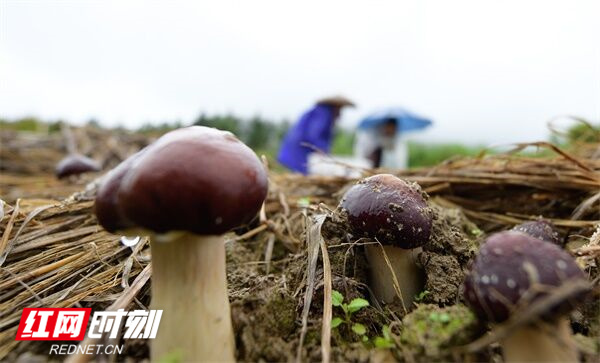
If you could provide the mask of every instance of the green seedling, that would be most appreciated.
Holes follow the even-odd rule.
[[[391,332],[389,327],[388,325],[384,325],[382,329],[382,336],[378,336],[373,339],[373,343],[376,348],[386,349],[395,347],[395,344],[391,336]]]
[[[421,292],[414,298],[415,302],[421,302],[426,296],[430,294],[431,293],[427,290],[425,290]]]
[[[470,231],[471,235],[476,236],[474,237],[478,237],[482,235],[483,234],[483,230],[482,232],[479,228],[472,228]]]
[[[369,306],[369,302],[367,300],[360,298],[355,298],[349,304],[344,303],[344,297],[340,292],[333,290],[332,293],[332,304],[334,307],[338,307],[342,309],[344,313],[344,317],[334,317],[331,322],[331,327],[336,328],[344,324],[348,325],[354,333],[361,337],[364,343],[370,339],[366,336],[367,330],[363,324],[352,322],[352,315],[363,308]]]

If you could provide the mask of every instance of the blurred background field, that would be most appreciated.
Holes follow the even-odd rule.
[[[290,126],[290,120],[268,120],[257,116],[250,118],[244,118],[233,115],[219,115],[209,116],[202,114],[189,124],[207,126],[230,131],[236,135],[258,154],[267,156],[275,170],[283,170],[274,162],[282,139]],[[446,160],[463,156],[476,156],[482,153],[494,153],[495,149],[483,145],[458,143],[425,142],[409,140],[409,168],[425,167],[436,165]],[[552,142],[558,146],[565,147],[579,143],[600,143],[600,126],[592,124],[582,119],[574,119],[570,126],[562,132],[557,131],[553,133],[549,131],[547,140],[534,140]],[[0,119],[0,129],[24,132],[53,134],[60,132],[64,121],[58,120],[51,121],[43,120],[33,117],[25,117],[17,119]],[[333,156],[352,156],[355,139],[355,133],[348,129],[337,127],[331,150]],[[134,132],[151,137],[155,137],[173,129],[188,125],[181,122],[164,122],[148,123],[135,130],[128,130],[123,127],[117,127],[110,130],[117,132]],[[549,155],[547,150],[528,150],[524,154],[528,156],[545,156]],[[101,127],[100,122],[91,119],[86,125],[92,127]]]

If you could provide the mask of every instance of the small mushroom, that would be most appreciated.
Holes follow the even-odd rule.
[[[525,222],[514,227],[512,230],[521,232],[542,240],[561,246],[562,246],[561,240],[559,234],[556,230],[554,226],[549,220],[540,219],[535,221]]]
[[[86,156],[79,154],[71,154],[60,160],[55,169],[55,174],[58,179],[60,179],[74,175],[79,175],[83,173],[99,171],[101,168],[100,164],[96,161]]]
[[[170,354],[179,353],[182,361],[234,361],[234,342],[227,290],[224,240],[222,234],[252,219],[258,212],[267,194],[267,177],[265,169],[253,151],[228,132],[200,126],[194,126],[169,132],[145,149],[125,161],[106,176],[99,189],[94,210],[101,225],[110,232],[138,235],[141,231],[150,235],[153,274],[152,279],[152,308],[164,310],[160,327],[151,348],[152,361],[162,360]]]
[[[506,321],[512,314],[525,308],[533,302],[551,293],[560,286],[574,282],[587,283],[587,279],[572,257],[558,246],[519,232],[506,231],[491,235],[482,246],[464,283],[464,297],[467,304],[482,320],[497,323]],[[586,294],[579,291],[559,302],[550,306],[539,316],[528,317],[532,320],[524,322],[500,342],[506,362],[538,362],[547,361],[578,362],[577,354],[568,320],[564,315]],[[541,319],[552,327],[544,329],[540,324]]]
[[[422,290],[424,285],[423,273],[415,263],[415,259],[424,244],[429,241],[433,213],[425,200],[426,196],[417,184],[407,182],[390,174],[380,174],[363,179],[349,189],[343,197],[339,207],[342,214],[346,216],[351,232],[357,237],[365,236],[380,242],[383,248],[378,244],[365,245],[365,249],[370,268],[370,287],[375,297],[381,302],[391,303],[397,295],[394,285],[394,276],[396,277],[401,293],[404,306],[408,306],[414,301],[414,296]],[[384,251],[390,263],[391,271],[384,256]]]

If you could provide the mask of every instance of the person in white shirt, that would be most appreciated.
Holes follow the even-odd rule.
[[[390,117],[376,127],[371,129],[358,131],[355,146],[355,153],[357,157],[367,160],[372,168],[402,169],[407,167],[408,159],[407,145],[398,131],[398,123],[396,119]]]

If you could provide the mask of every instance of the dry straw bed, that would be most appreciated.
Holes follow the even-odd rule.
[[[354,344],[344,348],[339,345],[339,336],[332,337],[328,323],[332,314],[330,300],[332,285],[360,283],[339,275],[335,251],[339,250],[320,229],[326,215],[331,215],[344,191],[355,180],[339,177],[305,177],[288,174],[271,174],[269,195],[260,219],[228,236],[228,268],[233,317],[238,349],[238,360],[259,360],[327,359],[330,354],[333,360],[355,359],[367,360],[375,356]],[[91,307],[95,310],[147,308],[150,300],[150,260],[148,244],[145,239],[132,248],[121,245],[120,236],[107,233],[98,225],[92,211],[96,184],[91,182],[85,189],[83,181],[60,182],[68,185],[73,182],[78,192],[65,199],[39,199],[50,195],[29,183],[38,174],[49,180],[49,165],[31,165],[36,156],[21,161],[23,144],[13,141],[17,146],[2,149],[2,157],[15,162],[4,166],[0,187],[3,197],[19,187],[19,176],[27,180],[28,198],[5,198],[0,225],[0,359],[14,359],[26,351],[47,354],[47,345],[14,341],[22,309],[26,307]],[[459,209],[484,232],[488,233],[543,216],[554,221],[570,250],[593,279],[598,274],[597,265],[600,254],[599,238],[589,241],[600,220],[600,160],[567,153],[548,144],[535,144],[555,151],[555,157],[535,158],[505,154],[449,161],[435,167],[405,171],[397,174],[422,185],[438,206]],[[262,303],[277,314],[277,319],[266,319],[269,337],[263,338],[259,322],[253,320],[252,312],[259,314]],[[145,342],[126,342],[127,355],[135,359],[148,356]],[[134,151],[134,147],[98,157],[105,162],[120,152],[117,160]],[[392,325],[401,318],[387,312],[375,318]],[[107,144],[111,137],[98,132],[89,145]],[[394,353],[395,358],[408,356],[399,347]],[[59,150],[60,139],[47,148]],[[342,350],[354,350],[362,353],[350,356]],[[149,141],[132,136],[142,145]],[[28,163],[27,170],[19,169],[19,165]],[[284,307],[286,303],[292,304],[291,310]],[[268,338],[268,342],[261,344],[259,340]],[[597,332],[588,333],[597,339]]]

